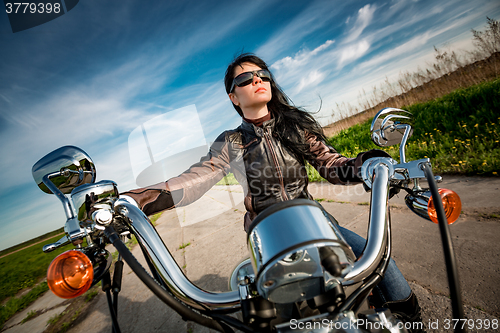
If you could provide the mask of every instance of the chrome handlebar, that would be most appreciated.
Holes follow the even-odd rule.
[[[141,244],[149,258],[165,283],[173,294],[179,299],[190,306],[199,310],[237,310],[240,306],[240,296],[238,291],[215,293],[204,291],[193,284],[184,274],[172,256],[155,229],[141,210],[133,203],[131,203],[124,198],[120,198],[114,204],[114,212],[124,217],[129,221],[128,225]]]
[[[366,246],[359,260],[355,262],[353,269],[347,275],[344,279],[343,284],[350,285],[363,280],[372,274],[381,261],[386,249],[388,242],[389,219],[388,208],[388,195],[390,182],[389,181],[394,172],[390,159],[386,158],[377,158],[378,162],[373,168],[371,197],[369,222]]]
[[[182,301],[197,309],[221,310],[238,309],[240,305],[240,296],[238,291],[215,293],[205,291],[197,287],[185,276],[154,227],[132,199],[124,196],[114,202],[114,212],[125,218],[131,231],[142,245],[147,255],[173,294]],[[372,173],[372,186],[370,216],[368,231],[367,244],[361,258],[354,265],[353,269],[345,278],[343,284],[348,285],[354,284],[363,280],[372,274],[386,253],[389,234],[388,196],[390,181],[394,176],[394,160],[387,158],[375,158],[365,162],[373,165],[369,169]]]

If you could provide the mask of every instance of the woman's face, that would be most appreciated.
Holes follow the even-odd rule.
[[[271,89],[271,83],[263,81],[259,76],[254,75],[252,83],[242,87],[235,86],[233,92],[229,93],[229,97],[233,103],[241,108],[244,114],[246,110],[263,108],[272,98]],[[260,67],[252,63],[243,63],[241,67],[239,66],[235,67],[233,78],[245,72],[260,70]]]

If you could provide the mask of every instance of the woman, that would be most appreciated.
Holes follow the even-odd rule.
[[[265,62],[253,54],[241,54],[228,66],[224,80],[226,91],[236,110],[243,119],[242,124],[235,130],[226,131],[219,136],[211,147],[208,155],[181,175],[166,182],[124,193],[134,198],[147,215],[176,206],[189,204],[200,197],[230,171],[244,187],[246,212],[244,220],[245,232],[255,217],[266,208],[278,202],[300,198],[312,198],[307,189],[308,180],[305,165],[306,161],[316,168],[322,177],[334,184],[344,184],[361,183],[360,168],[364,161],[374,156],[388,156],[385,152],[377,150],[361,153],[355,158],[347,158],[337,153],[333,148],[326,145],[326,140],[321,127],[310,114],[293,106],[285,94],[276,83]],[[406,321],[415,321],[420,319],[420,310],[415,296],[393,261],[391,261],[384,279],[379,285],[380,305],[388,307]],[[355,252],[358,257],[364,248],[365,240],[347,229],[341,228],[342,233]]]

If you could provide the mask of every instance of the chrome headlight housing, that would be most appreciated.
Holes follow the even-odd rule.
[[[256,275],[256,287],[260,295],[269,300],[276,303],[290,303],[309,299],[319,295],[336,286],[343,281],[343,277],[351,270],[355,258],[336,225],[330,221],[322,207],[314,201],[303,199],[297,199],[276,204],[262,212],[253,222],[250,227],[247,241],[251,257],[252,266]],[[326,271],[322,265],[321,249],[325,247],[331,249],[338,258],[341,268],[341,272],[335,276]]]

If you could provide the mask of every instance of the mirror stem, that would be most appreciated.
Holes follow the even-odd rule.
[[[56,176],[60,176],[61,173],[59,171],[44,176],[42,180],[43,180],[43,182],[52,193],[55,194],[58,199],[62,202],[66,216],[68,220],[74,218],[75,216],[70,202],[68,198],[54,185],[50,179],[51,178]]]
[[[401,142],[399,150],[400,156],[400,163],[406,163],[405,148],[407,141],[408,138],[411,131],[411,126],[407,125],[404,125],[405,131],[404,135]]]

